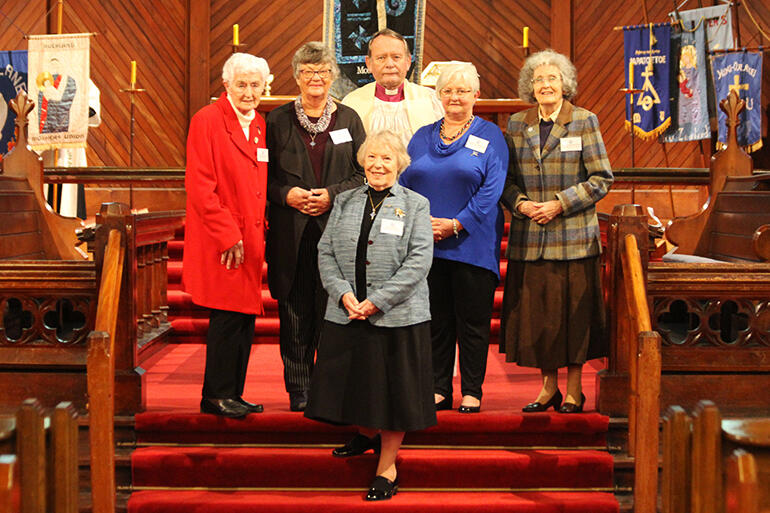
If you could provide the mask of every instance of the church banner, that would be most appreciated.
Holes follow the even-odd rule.
[[[746,102],[746,107],[739,115],[740,123],[737,128],[737,134],[738,144],[750,152],[762,148],[762,141],[761,137],[762,125],[761,91],[762,85],[762,52],[739,51],[738,52],[722,53],[711,56],[711,60],[715,85],[717,103],[727,98],[730,91],[737,90],[740,98]],[[719,134],[717,147],[721,149],[725,146],[727,133],[726,114],[720,109],[718,115]]]
[[[28,85],[30,98],[36,102],[29,128],[29,143],[32,148],[38,151],[49,149],[69,147],[85,147],[88,127],[88,102],[89,52],[90,38],[88,34],[66,34],[60,35],[30,36],[28,49],[29,63]]]
[[[9,103],[18,93],[27,91],[27,51],[1,51],[0,56],[0,159],[13,148],[15,141],[15,121],[16,115],[11,109]]]
[[[422,64],[423,30],[424,26],[425,0],[324,0],[324,42],[334,49],[341,75],[332,87],[331,94],[340,98],[354,89],[373,81],[365,63],[369,38],[380,29],[389,28],[403,35],[407,41],[412,57],[412,64],[407,77],[419,82]]]
[[[626,129],[630,130],[632,118],[634,133],[643,139],[650,139],[656,137],[667,129],[671,123],[669,92],[670,31],[670,25],[666,23],[628,27],[624,27],[624,51],[626,70],[626,87],[641,89],[641,93],[633,94],[633,103],[626,101]]]
[[[710,138],[710,128],[706,85],[708,76],[706,64],[705,30],[703,23],[682,22],[683,30],[675,30],[671,39],[671,76],[677,78],[671,80],[672,124],[661,138],[663,142],[683,142]]]

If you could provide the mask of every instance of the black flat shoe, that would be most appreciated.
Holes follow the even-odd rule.
[[[573,403],[565,402],[558,411],[561,413],[565,413],[569,414],[574,413],[579,413],[583,412],[583,409],[586,399],[583,393],[581,393],[581,404],[577,405]]]
[[[524,407],[522,409],[523,412],[541,412],[546,411],[549,407],[553,407],[554,411],[559,411],[559,407],[563,399],[562,393],[557,387],[557,390],[552,396],[546,403],[534,402],[528,404]]]
[[[452,398],[453,397],[449,396],[443,399],[439,402],[435,404],[436,411],[449,410],[453,409],[452,402]]]
[[[200,408],[200,412],[217,415],[230,418],[243,418],[249,413],[244,406],[235,400],[231,399],[207,399],[205,398],[201,400]]]
[[[294,412],[299,412],[304,411],[307,405],[308,399],[308,394],[306,390],[301,392],[289,392],[290,400],[290,410]]]
[[[359,433],[357,433],[354,437],[343,446],[333,449],[332,455],[336,457],[348,457],[360,455],[371,449],[376,453],[380,453],[380,445],[381,441],[379,433],[371,438],[369,438]]]
[[[264,409],[262,404],[256,404],[245,401],[242,397],[238,397],[234,400],[239,403],[250,413],[262,413]]]
[[[365,498],[366,501],[375,501],[388,500],[398,492],[398,476],[393,482],[382,476],[376,476],[371,485]]]
[[[470,413],[479,413],[480,411],[480,405],[478,406],[468,406],[462,405],[458,408],[458,412],[467,414]]]

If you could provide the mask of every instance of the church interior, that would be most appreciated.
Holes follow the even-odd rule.
[[[374,507],[393,512],[770,513],[770,63],[770,4],[762,0],[659,1],[583,0],[239,0],[0,0],[0,54],[27,49],[33,34],[90,34],[90,81],[98,90],[82,162],[63,165],[59,149],[33,150],[29,145],[39,96],[20,94],[9,109],[16,113],[14,142],[0,164],[0,513],[354,512]],[[489,337],[483,405],[478,415],[439,410],[435,426],[407,433],[397,461],[401,486],[393,499],[374,505],[362,501],[378,458],[371,451],[358,458],[334,458],[328,453],[356,432],[349,426],[318,423],[289,408],[279,345],[279,305],[268,287],[268,264],[261,270],[261,303],[245,378],[245,398],[259,400],[265,411],[239,420],[198,412],[205,367],[209,309],[195,303],[183,284],[187,194],[185,187],[188,131],[193,116],[223,94],[222,65],[237,51],[265,58],[272,76],[255,109],[262,119],[300,94],[291,58],[305,42],[325,40],[341,4],[393,11],[405,7],[419,12],[420,67],[451,61],[471,62],[478,69],[480,94],[472,113],[506,131],[510,117],[533,106],[519,97],[518,79],[528,55],[550,48],[568,57],[577,69],[578,89],[572,103],[597,117],[615,183],[595,207],[601,236],[600,269],[608,354],[583,366],[581,413],[521,412],[542,384],[538,370],[509,363],[499,348],[511,214],[506,211]],[[745,100],[738,79],[718,102],[706,139],[679,142],[630,135],[626,105],[637,93],[624,56],[624,27],[668,25],[672,12],[727,5],[735,48],[757,53],[761,66],[752,97]],[[741,123],[750,109],[759,135],[752,149],[740,145]],[[74,194],[76,206],[66,210],[67,192]],[[11,78],[10,64],[0,75]]]

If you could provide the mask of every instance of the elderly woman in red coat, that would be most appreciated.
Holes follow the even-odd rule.
[[[269,70],[266,60],[248,54],[235,53],[226,61],[222,74],[225,92],[216,102],[203,108],[192,117],[188,136],[185,186],[187,194],[183,284],[194,303],[210,309],[204,382],[202,391],[201,412],[237,418],[262,411],[262,405],[247,402],[242,397],[248,361],[255,328],[255,316],[263,312],[261,297],[261,277],[264,258],[264,222],[268,151],[265,145],[265,121],[256,111]]]

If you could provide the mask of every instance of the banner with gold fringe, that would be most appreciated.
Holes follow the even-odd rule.
[[[762,51],[740,51],[711,55],[711,59],[717,102],[726,99],[731,90],[736,90],[740,98],[746,102],[746,107],[739,115],[740,123],[737,128],[737,143],[749,152],[755,151],[762,147],[762,105],[761,101],[762,79]],[[725,147],[727,134],[726,115],[720,108],[718,120],[719,134],[717,148],[721,149]]]
[[[634,134],[643,139],[648,140],[656,137],[667,129],[671,122],[669,91],[670,23],[624,27],[624,52],[626,72],[626,84],[629,89],[637,88],[643,91],[633,95],[633,104],[629,101],[626,105],[626,129],[630,130],[633,122]]]
[[[15,124],[16,114],[10,107],[9,102],[15,98],[19,92],[27,92],[27,51],[0,51],[0,159],[12,149],[15,143]]]
[[[85,147],[88,127],[88,91],[90,34],[65,34],[29,36],[28,58],[29,62],[28,85],[29,97],[36,102],[29,128],[28,140],[31,147],[36,151],[69,147]]]

